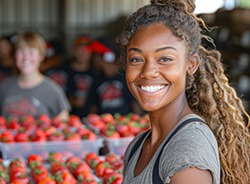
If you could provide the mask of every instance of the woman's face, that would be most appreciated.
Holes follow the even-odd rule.
[[[23,74],[31,74],[34,72],[35,72],[39,71],[40,63],[41,63],[43,58],[40,53],[38,49],[29,47],[25,47],[17,49],[15,56],[16,60],[16,65],[19,71]]]
[[[126,71],[126,80],[130,90],[144,110],[149,111],[154,111],[163,108],[172,104],[182,104],[185,99],[185,88],[186,72],[189,67],[187,63],[186,53],[187,51],[184,43],[174,36],[169,28],[162,24],[155,24],[148,27],[139,28],[132,39],[130,41],[127,46]]]

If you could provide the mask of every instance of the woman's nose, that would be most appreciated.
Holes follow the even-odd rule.
[[[146,61],[144,64],[143,68],[142,66],[141,77],[148,79],[153,78],[160,76],[159,75],[159,71],[157,65],[157,64],[152,61]]]

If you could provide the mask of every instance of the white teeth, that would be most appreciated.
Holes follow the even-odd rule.
[[[158,85],[156,86],[141,86],[141,88],[143,91],[150,92],[156,92],[164,88],[164,86],[160,85],[162,86]]]

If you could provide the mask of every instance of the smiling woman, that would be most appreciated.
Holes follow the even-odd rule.
[[[248,127],[250,123],[249,116],[243,107],[241,99],[237,96],[235,91],[229,84],[221,62],[220,52],[216,50],[208,50],[204,47],[202,39],[210,39],[202,32],[207,29],[203,20],[194,15],[194,0],[150,0],[151,4],[141,7],[127,19],[122,33],[118,38],[121,48],[120,66],[125,69],[127,84],[131,92],[144,110],[149,113],[151,129],[136,136],[126,150],[124,161],[124,179],[123,184],[153,183],[162,184],[172,183],[179,184],[191,184],[195,183],[210,184],[249,184],[250,164],[249,154],[250,150],[250,139]]]

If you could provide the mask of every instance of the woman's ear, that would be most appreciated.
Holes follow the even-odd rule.
[[[197,70],[199,66],[199,60],[200,62],[199,57],[199,55],[197,54],[193,54],[189,59],[189,60],[187,64],[187,73],[193,75]]]

